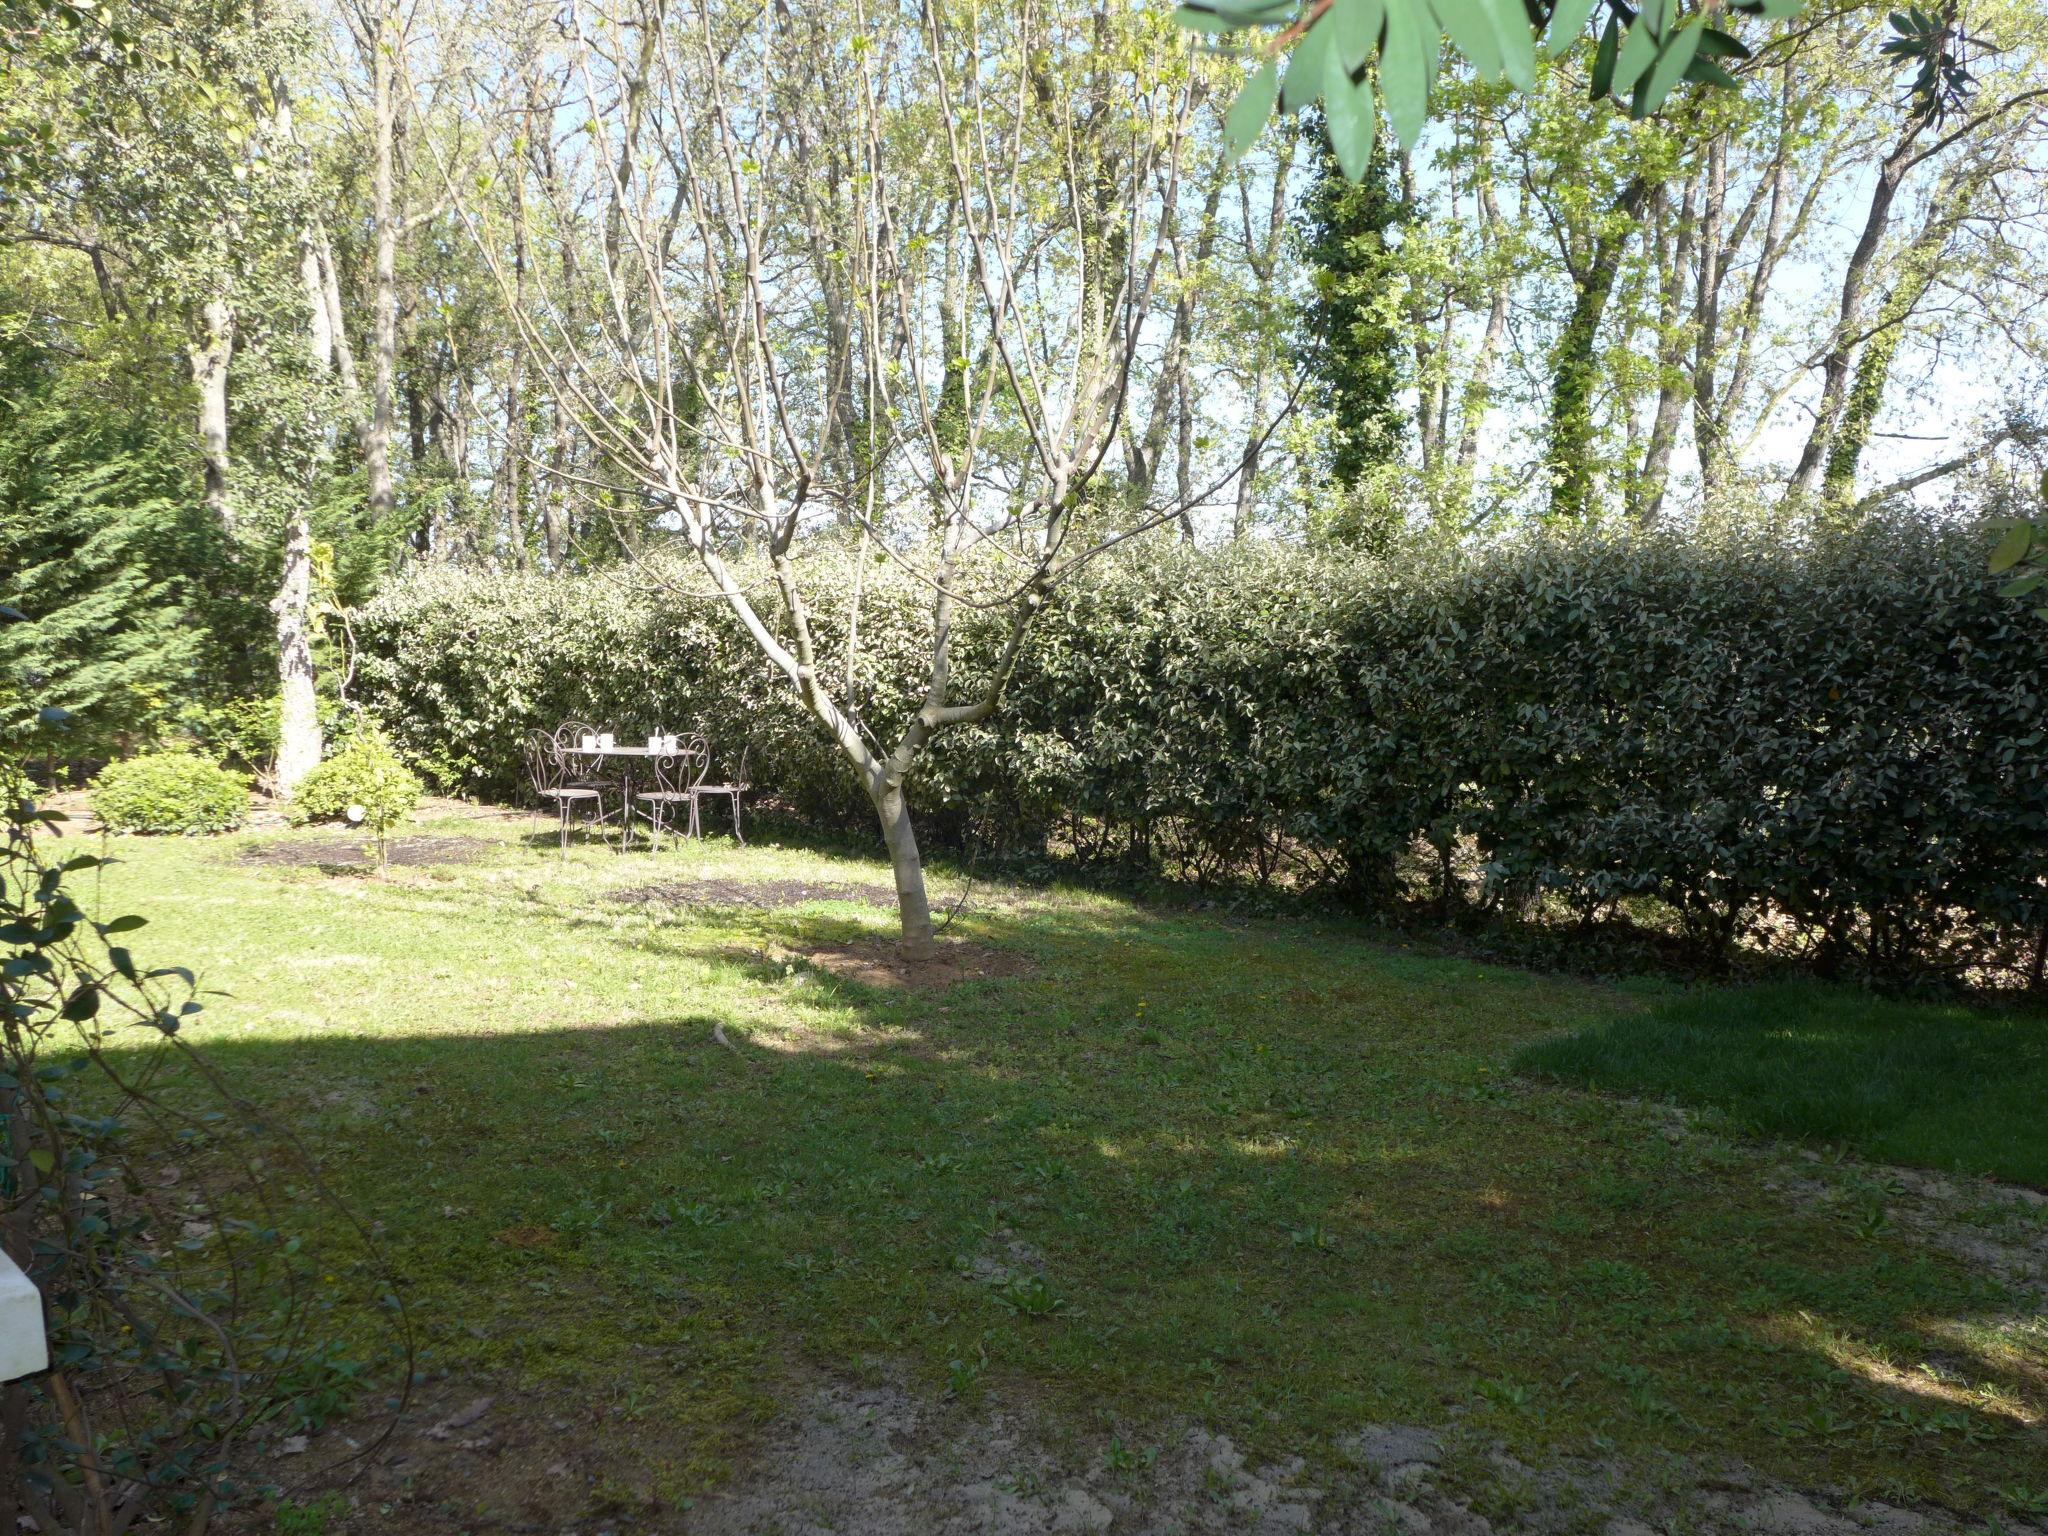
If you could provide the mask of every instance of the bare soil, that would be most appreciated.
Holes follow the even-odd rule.
[[[341,837],[298,838],[251,844],[237,854],[238,862],[265,866],[304,868],[374,868],[378,861],[375,842],[360,835]],[[394,837],[387,842],[387,863],[396,866],[428,866],[475,862],[487,856],[496,844],[481,838],[421,835]]]
[[[771,959],[797,958],[834,977],[873,987],[934,991],[972,980],[1035,975],[1039,967],[1028,956],[963,940],[941,941],[930,956],[914,959],[905,955],[895,939],[854,942],[814,947],[771,955]]]
[[[615,902],[683,907],[750,907],[774,911],[813,902],[833,901],[854,902],[877,907],[893,907],[897,901],[894,889],[883,885],[782,880],[748,881],[708,878],[627,888],[610,893],[608,899]]]
[[[1278,1536],[1492,1536],[1510,1530],[1538,1536],[1650,1536],[1677,1531],[1780,1536],[1957,1536],[1982,1527],[1936,1507],[1908,1508],[1799,1491],[1710,1452],[1643,1465],[1566,1455],[1534,1468],[1451,1427],[1371,1422],[1336,1438],[1336,1456],[1314,1467],[1297,1455],[1256,1462],[1227,1437],[1197,1427],[1052,1436],[1027,1405],[920,1398],[893,1381],[850,1381],[801,1370],[786,1385],[787,1409],[732,1481],[681,1500],[661,1497],[647,1470],[688,1450],[659,1424],[613,1418],[599,1403],[550,1402],[475,1381],[434,1383],[420,1392],[387,1440],[369,1420],[273,1446],[265,1471],[290,1488],[336,1490],[327,1536],[384,1536],[417,1531],[706,1536],[1042,1536],[1080,1532]],[[2005,1536],[2048,1536],[2039,1524],[2005,1522]],[[245,1514],[227,1525],[235,1533],[261,1529]]]

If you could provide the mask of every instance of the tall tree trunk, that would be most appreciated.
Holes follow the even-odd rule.
[[[1491,399],[1491,378],[1508,317],[1513,273],[1500,269],[1493,274],[1487,322],[1461,397],[1462,422],[1457,454],[1458,469],[1467,476],[1476,466],[1480,436]],[[1477,186],[1481,236],[1489,258],[1493,255],[1500,219],[1490,177],[1482,174]]]
[[[1710,506],[1717,502],[1721,485],[1723,451],[1716,396],[1717,351],[1720,343],[1720,291],[1722,272],[1728,135],[1723,132],[1709,146],[1699,227],[1699,252],[1696,271],[1693,348],[1693,433],[1701,480],[1702,502]]]
[[[316,373],[324,373],[332,366],[334,353],[333,317],[328,309],[319,256],[312,229],[308,227],[299,237],[298,258],[301,286],[308,299],[309,319],[309,347]]]
[[[279,589],[271,604],[278,647],[280,726],[275,771],[277,792],[287,796],[321,759],[324,745],[317,713],[314,660],[312,654],[310,484],[306,484],[287,519]],[[300,278],[308,312],[309,363],[313,378],[324,381],[335,370],[337,334],[327,302],[327,286],[311,229],[301,241]],[[314,417],[318,407],[308,404],[309,418]]]
[[[391,467],[391,444],[394,427],[394,388],[397,341],[397,299],[396,254],[398,234],[395,200],[395,145],[398,109],[394,87],[391,50],[396,44],[389,3],[380,0],[371,49],[373,140],[372,191],[373,245],[373,371],[371,409],[363,444],[372,525],[387,526],[396,506]]]
[[[1896,195],[1914,161],[1913,151],[1928,118],[1917,112],[1879,168],[1861,233],[1844,270],[1837,318],[1827,350],[1821,361],[1822,389],[1810,433],[1792,477],[1792,489],[1799,497],[1811,497],[1819,488],[1828,452],[1845,404],[1854,354],[1861,341],[1862,304],[1870,269],[1881,248]]]
[[[1944,176],[1933,193],[1924,223],[1899,260],[1892,287],[1883,300],[1857,361],[1854,378],[1826,459],[1823,498],[1831,506],[1852,501],[1861,460],[1889,381],[1889,372],[1909,322],[1929,288],[1944,249],[1963,214],[1992,173],[1982,165],[1958,177]]]
[[[1580,520],[1593,513],[1596,472],[1593,450],[1596,427],[1594,399],[1598,380],[1598,332],[1617,277],[1617,269],[1649,190],[1647,182],[1640,178],[1629,182],[1614,202],[1583,263],[1574,263],[1575,296],[1570,316],[1553,349],[1548,454],[1552,517]]]
[[[1687,183],[1674,223],[1661,240],[1662,271],[1659,298],[1657,359],[1659,370],[1658,393],[1649,439],[1639,475],[1630,490],[1630,517],[1639,527],[1655,525],[1666,497],[1672,456],[1676,443],[1688,385],[1684,367],[1688,337],[1679,317],[1681,296],[1691,262],[1696,230],[1693,183]],[[1659,201],[1669,202],[1660,189]]]
[[[1437,353],[1428,324],[1433,317],[1421,283],[1409,284],[1406,305],[1411,334],[1417,394],[1417,438],[1422,472],[1426,480],[1433,478],[1439,461],[1444,430],[1441,380],[1433,376],[1433,366]],[[1417,203],[1412,157],[1405,148],[1399,156],[1398,170],[1403,208],[1413,209]]]
[[[872,794],[890,858],[898,900],[903,950],[910,959],[928,957],[937,946],[919,851],[902,785],[886,785]]]
[[[322,740],[317,711],[309,616],[311,600],[311,528],[307,509],[298,505],[288,517],[280,588],[272,603],[278,649],[281,711],[279,743],[275,767],[277,792],[288,796],[322,757]]]
[[[202,337],[190,348],[189,363],[198,398],[197,425],[203,467],[203,496],[205,506],[224,530],[234,532],[235,517],[229,489],[228,404],[228,374],[234,346],[234,315],[226,296],[216,296],[205,303],[201,310]]]
[[[523,571],[528,555],[525,394],[524,386],[525,354],[523,329],[513,328],[504,391],[505,438],[502,456],[492,488],[503,509],[516,563]],[[527,276],[523,211],[515,232],[515,301],[523,308],[526,302]]]

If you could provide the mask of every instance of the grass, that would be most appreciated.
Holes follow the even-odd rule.
[[[1744,1130],[1842,1146],[1874,1159],[2001,1178],[2048,1189],[2048,1027],[2038,1014],[1988,1014],[1962,1005],[1890,1000],[1806,983],[1694,991],[1561,1039],[1541,1041],[1519,1052],[1517,1066],[1586,1086],[1716,1107]]]
[[[643,1434],[646,1486],[669,1499],[715,1484],[756,1440],[796,1367],[906,1376],[916,1388],[1112,1426],[1126,1447],[1199,1420],[1260,1454],[1328,1455],[1333,1438],[1367,1421],[1462,1422],[1522,1454],[1731,1454],[1791,1481],[1990,1511],[2000,1485],[2048,1486],[2048,1346],[2020,1298],[1938,1254],[1773,1187],[1771,1155],[1708,1136],[1669,1137],[1654,1110],[1514,1078],[1517,1052],[1552,1035],[1619,1040],[1707,1005],[1652,987],[1621,990],[1385,945],[1339,919],[1231,924],[1066,890],[1015,893],[964,910],[954,932],[1028,956],[1036,973],[909,993],[840,980],[800,958],[819,945],[888,934],[893,915],[847,902],[718,910],[620,902],[620,889],[697,878],[887,883],[879,864],[715,843],[629,859],[578,848],[565,866],[521,842],[523,823],[424,826],[492,839],[478,862],[370,876],[239,862],[247,841],[113,840],[101,908],[153,919],[132,941],[147,964],[189,964],[218,992],[190,1032],[242,1091],[299,1130],[388,1251],[432,1371],[605,1406],[609,1435]],[[1778,993],[1786,1022],[1835,1016],[1847,994]],[[337,1288],[370,1281],[336,1260]]]

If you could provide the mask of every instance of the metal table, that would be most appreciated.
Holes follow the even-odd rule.
[[[609,759],[623,759],[618,774],[621,835],[620,850],[624,851],[630,846],[632,787],[634,760],[680,756],[680,752],[648,747],[623,745],[587,747],[578,744],[561,747],[563,759],[587,759],[591,762],[590,773],[592,777],[603,778],[605,761]]]

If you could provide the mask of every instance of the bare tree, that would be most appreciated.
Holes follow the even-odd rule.
[[[1061,578],[1105,546],[1182,516],[1199,493],[1156,502],[1104,473],[1125,433],[1143,351],[1172,347],[1172,245],[1215,180],[1189,174],[1190,157],[1219,153],[1204,108],[1206,65],[1162,19],[1105,5],[1092,14],[1050,14],[1030,3],[870,16],[861,0],[827,16],[689,0],[676,4],[569,0],[561,28],[520,27],[476,77],[480,103],[499,79],[567,80],[544,155],[519,142],[510,116],[494,153],[490,194],[544,212],[553,239],[599,250],[558,264],[595,280],[595,294],[548,282],[558,263],[531,258],[515,273],[490,231],[503,225],[469,181],[447,177],[448,195],[491,262],[539,384],[574,421],[608,480],[583,488],[627,508],[620,535],[651,554],[667,541],[688,550],[692,596],[721,600],[831,738],[872,802],[893,864],[905,947],[924,953],[935,941],[907,787],[936,735],[998,709],[1028,629]],[[856,525],[874,549],[920,574],[930,592],[926,644],[907,719],[871,718],[822,647],[811,615],[826,598],[807,578],[806,553],[819,530]],[[993,621],[994,653],[963,678],[955,651],[968,609]],[[645,580],[673,582],[663,561],[639,559]]]

